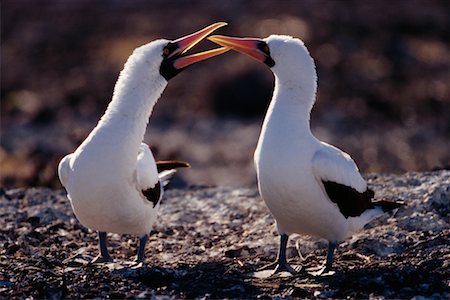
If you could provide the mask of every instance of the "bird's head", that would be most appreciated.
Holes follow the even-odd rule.
[[[190,65],[218,55],[228,51],[231,48],[223,47],[214,49],[198,53],[187,55],[186,54],[189,50],[206,38],[206,37],[219,28],[228,24],[224,22],[217,22],[189,35],[177,39],[173,41],[169,41],[162,47],[161,51],[162,61],[160,67],[160,74],[167,80],[173,77]]]
[[[135,49],[128,62],[134,66],[139,65],[143,66],[148,65],[147,72],[149,71],[160,74],[167,82],[169,80],[191,65],[223,53],[231,49],[222,47],[198,53],[190,54],[186,54],[189,50],[202,41],[209,35],[220,27],[227,25],[225,22],[217,22],[189,35],[174,40],[160,39],[156,40]]]
[[[224,47],[228,47],[239,52],[249,56],[267,65],[278,78],[285,83],[291,83],[304,86],[309,85],[315,90],[317,77],[314,62],[303,42],[299,39],[290,36],[282,35],[271,35],[265,39],[255,38],[243,38],[214,35],[207,38],[210,40]]]

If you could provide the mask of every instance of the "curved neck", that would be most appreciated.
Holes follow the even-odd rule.
[[[128,128],[129,134],[136,134],[142,141],[148,121],[154,107],[168,83],[160,76],[154,76],[154,79],[149,76],[133,76],[133,80],[128,76],[121,74],[115,88],[112,100],[109,105],[104,115],[99,123],[99,126],[124,126]]]
[[[277,118],[276,123],[285,124],[287,130],[291,131],[295,129],[297,130],[310,132],[310,113],[315,100],[315,91],[316,87],[314,85],[307,88],[299,82],[281,80],[275,73],[275,87],[268,113],[268,117],[272,116]]]
[[[151,74],[142,68],[133,70],[133,73],[128,72],[126,67],[121,73],[115,87],[113,97],[104,114],[96,127],[85,141],[81,147],[85,149],[89,148],[93,152],[102,151],[102,155],[106,156],[108,155],[117,157],[131,165],[135,162],[139,147],[143,139],[150,115],[154,106],[165,88],[167,84],[166,80],[158,74]]]

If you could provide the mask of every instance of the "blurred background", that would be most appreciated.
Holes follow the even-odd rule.
[[[273,33],[293,35],[304,40],[316,62],[319,80],[318,98],[312,113],[312,130],[317,137],[350,153],[363,172],[384,172],[427,171],[450,167],[450,33],[450,2],[433,0],[321,1],[314,0],[292,1],[239,0],[223,1],[132,1],[57,0],[53,1],[17,0],[1,0],[1,106],[0,187],[38,186],[61,187],[56,176],[57,164],[64,155],[73,151],[95,126],[110,100],[118,74],[134,48],[161,37],[173,39],[195,31],[217,21],[226,21],[230,25],[219,30],[219,34],[265,37]],[[229,185],[243,187],[256,185],[253,156],[261,125],[273,88],[273,78],[269,68],[245,56],[231,52],[195,65],[173,79],[155,108],[145,138],[158,159],[182,159],[192,163],[192,169],[180,171],[179,184]]]

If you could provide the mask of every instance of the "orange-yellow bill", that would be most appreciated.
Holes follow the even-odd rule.
[[[219,45],[226,47],[232,48],[232,49],[249,56],[261,62],[265,61],[268,56],[257,47],[264,41],[262,39],[254,38],[242,38],[225,36],[217,35],[212,36],[208,37],[209,40]]]
[[[174,41],[172,41],[178,45],[178,49],[172,53],[169,57],[177,54],[179,55],[184,53],[188,51],[193,47],[203,40],[209,35],[218,29],[228,24],[224,22],[217,22],[202,29],[196,32],[180,38]],[[180,69],[188,66],[192,64],[221,54],[226,52],[231,49],[227,47],[222,47],[190,55],[182,56],[178,58],[174,61],[174,68]]]
[[[232,48],[224,47],[219,47],[221,48],[217,48],[202,52],[193,54],[192,55],[184,56],[179,58],[174,62],[174,66],[176,69],[180,69],[188,66],[194,63],[222,54],[230,50]]]

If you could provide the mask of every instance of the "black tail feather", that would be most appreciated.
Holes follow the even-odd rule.
[[[396,209],[405,205],[403,202],[395,202],[384,200],[378,200],[380,201],[375,201],[373,202],[373,206],[377,207],[381,207],[384,213],[385,212],[390,211]]]
[[[158,173],[162,172],[162,171],[174,169],[179,168],[189,168],[190,166],[190,164],[186,162],[182,161],[171,160],[167,161],[158,161],[156,162],[157,168]]]

